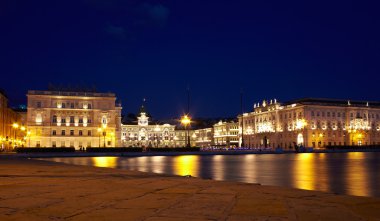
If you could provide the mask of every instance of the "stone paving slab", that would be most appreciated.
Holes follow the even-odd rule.
[[[226,220],[230,221],[261,220],[339,220],[347,221],[356,220],[380,220],[380,198],[347,196],[321,192],[232,182],[225,182],[183,177],[169,176],[115,169],[68,165],[52,162],[22,159],[8,159],[0,158],[0,220],[123,220],[172,221],[187,220],[191,221],[206,220]]]

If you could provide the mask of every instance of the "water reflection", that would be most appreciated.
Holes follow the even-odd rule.
[[[174,168],[174,174],[183,176],[188,175],[189,175],[197,177],[198,175],[198,160],[199,156],[195,155],[186,155],[184,156],[178,156],[174,157],[174,164],[173,162]]]
[[[226,156],[222,155],[217,155],[210,158],[212,159],[213,167],[212,166],[213,173],[211,178],[215,180],[225,180],[224,171],[225,169],[224,164],[225,166],[224,157]]]
[[[365,161],[362,160],[365,159],[365,154],[361,152],[353,152],[347,154],[348,158],[348,164],[351,164],[346,167],[347,169],[346,184],[347,188],[347,192],[349,195],[353,195],[366,196],[371,195],[370,190],[368,184],[369,178],[367,177],[368,175],[367,169],[365,165],[364,166]]]
[[[315,158],[312,153],[300,153],[302,154],[297,154],[296,157],[293,169],[294,173],[293,180],[294,184],[297,188],[309,190],[314,190],[315,188],[315,165]]]
[[[103,167],[121,168],[146,172],[180,175],[189,175],[208,179],[236,181],[250,183],[260,183],[264,185],[269,185],[290,187],[311,190],[327,191],[342,194],[346,194],[362,196],[380,196],[380,188],[377,187],[380,180],[380,153],[331,153],[327,154],[323,153],[319,154],[313,153],[303,153],[301,154],[287,154],[239,155],[224,155],[202,156],[193,155],[177,156],[130,157],[95,157],[65,158],[53,158],[49,160],[73,164],[98,166]]]
[[[99,167],[104,167],[115,168],[117,164],[116,165],[117,157],[94,157],[92,158],[93,164],[94,166]],[[78,159],[80,159],[79,157]]]

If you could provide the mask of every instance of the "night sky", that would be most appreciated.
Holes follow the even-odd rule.
[[[47,89],[48,84],[95,87],[102,92],[114,91],[122,102],[124,113],[136,113],[144,98],[146,98],[148,111],[156,118],[177,117],[186,110],[186,88],[190,87],[192,116],[201,117],[236,116],[240,110],[240,90],[244,91],[245,111],[250,110],[254,102],[274,98],[284,101],[305,97],[319,97],[368,100],[380,100],[379,88],[380,34],[380,19],[379,6],[372,1],[270,1],[236,0],[232,1],[208,0],[127,1],[117,0],[0,0],[0,58],[1,88],[5,89],[13,104],[26,102],[26,92],[31,89],[42,90]]]

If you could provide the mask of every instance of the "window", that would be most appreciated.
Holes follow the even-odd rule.
[[[70,108],[74,109],[74,103],[71,103],[70,106]]]
[[[36,147],[40,147],[41,146],[40,141],[36,141]]]
[[[327,112],[327,117],[330,117],[330,112]]]
[[[74,123],[74,116],[70,116],[70,123]]]
[[[79,120],[79,123],[83,123],[83,119],[81,117]]]
[[[61,133],[62,136],[65,136],[65,130],[62,130]]]
[[[66,123],[66,118],[62,118],[61,121],[62,123]]]
[[[88,118],[87,123],[91,123],[91,119],[89,119]]]
[[[66,104],[64,103],[62,103],[62,108],[66,108]]]
[[[57,117],[58,116],[54,115],[52,121],[53,123],[57,123]]]
[[[88,136],[91,136],[91,130],[88,130]]]
[[[36,103],[36,107],[39,108],[43,107],[42,106],[40,101],[37,101]]]
[[[74,136],[74,130],[70,130],[70,136]]]
[[[52,133],[53,136],[56,136],[56,130],[53,130]]]
[[[106,117],[102,117],[102,124],[107,124],[107,118]]]
[[[314,111],[311,111],[311,116],[314,117]]]
[[[317,116],[319,117],[320,116],[320,112],[317,112]]]
[[[110,146],[111,146],[111,141],[107,141],[107,145]]]
[[[82,136],[83,134],[82,130],[79,130],[79,136]]]
[[[90,104],[88,104],[88,109],[92,109],[92,105]]]

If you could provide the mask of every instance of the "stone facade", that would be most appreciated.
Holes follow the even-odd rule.
[[[115,94],[111,93],[81,92],[61,91],[28,91],[27,98],[28,98],[27,111],[27,125],[30,132],[30,147],[74,147],[77,149],[88,147],[116,147],[120,146],[120,141],[121,121],[121,106],[115,104],[116,100]]]
[[[196,146],[199,147],[210,147],[214,145],[214,128],[202,128],[204,129],[199,129],[195,130],[195,138]]]
[[[186,146],[186,130],[176,130],[175,125],[165,124],[149,124],[149,118],[145,110],[144,106],[142,106],[138,117],[137,124],[122,124],[121,137],[122,142],[122,146],[127,147],[182,147]],[[191,138],[191,143],[194,147],[194,130],[189,130]]]
[[[225,122],[221,121],[213,126],[214,136],[214,144],[215,146],[224,147],[238,147],[239,145],[239,127],[238,122],[230,121],[232,122]]]
[[[4,150],[8,151],[13,150],[14,147],[24,146],[26,141],[25,142],[26,128],[23,123],[22,119],[22,115],[21,115],[12,109],[8,106],[8,98],[3,91],[0,90],[0,150]]]
[[[285,149],[293,149],[297,145],[302,145],[307,147],[322,148],[328,146],[367,145],[380,145],[380,102],[353,101],[325,99],[307,98],[288,102],[281,104],[275,100],[267,101],[255,104],[252,112],[238,116],[240,128],[240,145],[250,147],[281,147]],[[242,142],[241,137],[242,132],[244,134]]]

